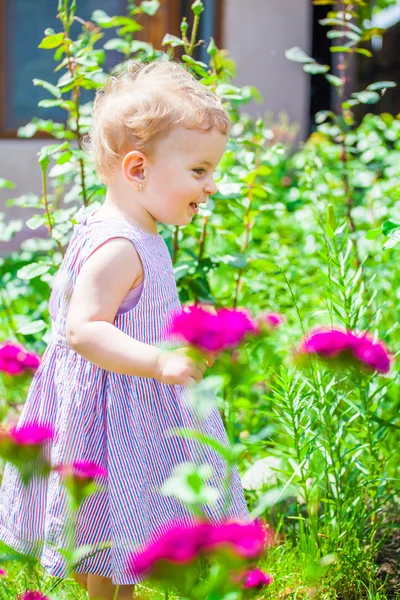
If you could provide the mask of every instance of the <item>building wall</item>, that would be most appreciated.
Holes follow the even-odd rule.
[[[263,116],[267,111],[271,111],[277,120],[281,111],[287,113],[291,122],[300,124],[299,138],[304,140],[308,132],[310,76],[304,73],[301,65],[287,60],[285,56],[285,50],[297,45],[309,53],[311,48],[312,3],[308,0],[224,0],[223,45],[237,64],[237,77],[235,83],[240,86],[255,85],[263,95],[264,101],[262,105],[253,102],[245,109],[254,116]]]
[[[254,85],[260,90],[264,98],[263,104],[259,105],[253,102],[245,107],[254,116],[263,115],[267,112],[272,112],[276,120],[281,112],[287,113],[291,122],[297,122],[300,126],[299,139],[305,139],[308,130],[309,76],[304,73],[300,64],[288,61],[285,57],[285,50],[297,45],[310,52],[311,43],[311,2],[306,0],[238,0],[224,0],[222,31],[222,45],[229,50],[230,55],[237,63],[236,85]],[[7,218],[28,218],[29,214],[26,209],[8,208],[4,205],[8,199],[28,192],[41,193],[41,173],[37,161],[37,151],[46,142],[39,140],[0,140],[0,176],[13,181],[17,185],[14,190],[0,189],[0,212],[6,212]],[[0,244],[0,254],[17,248],[22,240],[30,235],[30,230],[26,229],[9,244]]]

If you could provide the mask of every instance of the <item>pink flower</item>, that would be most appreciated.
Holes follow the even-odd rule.
[[[330,330],[316,329],[305,338],[302,348],[303,353],[314,353],[329,357],[335,357],[341,352],[352,349],[351,348],[352,341],[347,332],[333,329]]]
[[[248,524],[230,523],[217,525],[207,522],[199,522],[192,526],[188,526],[172,523],[167,531],[136,556],[132,556],[129,562],[131,571],[136,574],[147,573],[156,567],[160,561],[168,561],[172,563],[184,564],[193,561],[199,554],[223,547],[228,548],[236,555],[245,559],[252,558],[258,558],[267,545],[269,534],[260,521]]]
[[[7,577],[7,572],[3,569],[0,568],[0,577]]]
[[[273,582],[273,577],[270,575],[265,573],[259,569],[254,569],[244,573],[244,579],[243,588],[247,589],[250,588],[260,588],[269,585]]]
[[[169,334],[182,338],[191,345],[203,351],[219,352],[229,348],[233,348],[241,342],[248,333],[257,333],[258,329],[257,324],[251,320],[250,316],[245,311],[230,309],[222,309],[213,314],[195,305],[184,307],[182,311],[174,315]]]
[[[80,462],[76,461],[71,464],[57,466],[53,469],[57,471],[65,477],[72,477],[77,482],[82,483],[94,481],[95,478],[107,478],[107,470],[93,462],[85,461]]]
[[[221,545],[228,546],[238,555],[244,558],[249,558],[253,559],[259,557],[262,553],[266,546],[271,540],[270,533],[259,520],[248,524],[232,523],[223,524],[213,527],[210,533],[207,547],[215,547]]]
[[[11,438],[16,444],[23,445],[39,445],[51,440],[54,436],[54,430],[50,427],[45,426],[38,423],[28,423],[20,427],[15,426],[10,429],[9,434]]]
[[[40,357],[33,353],[28,352],[21,346],[12,342],[6,342],[0,345],[0,370],[9,375],[18,375],[28,370],[33,371],[37,369],[40,363]]]
[[[389,373],[391,361],[389,353],[387,349],[381,341],[375,342],[366,334],[364,334],[359,336],[352,334],[353,340],[353,344],[352,349],[354,356],[368,368],[384,374]]]
[[[336,329],[316,329],[307,336],[299,350],[300,354],[316,354],[326,359],[339,358],[346,358],[356,362],[368,370],[377,371],[381,373],[388,373],[390,369],[391,359],[389,352],[383,343],[379,341],[375,342],[368,334],[358,334],[352,331],[344,331]]]
[[[257,321],[262,328],[263,324],[268,329],[273,329],[278,327],[285,322],[285,316],[277,312],[264,312],[257,317]]]
[[[19,600],[48,600],[50,599],[39,591],[29,591],[29,590],[19,596]]]

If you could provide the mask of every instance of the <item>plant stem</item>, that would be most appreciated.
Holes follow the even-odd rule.
[[[46,169],[42,168],[42,175],[43,195],[43,199],[48,226],[50,236],[56,243],[60,252],[64,257],[64,250],[60,241],[53,237],[53,228],[51,216],[49,208],[47,193],[47,174]]]
[[[199,242],[199,253],[198,262],[200,263],[203,257],[203,256],[205,249],[205,242],[207,233],[206,233],[209,216],[205,216],[203,219],[202,228],[201,234]]]
[[[179,249],[179,242],[178,238],[179,232],[178,226],[174,226],[173,239],[173,243],[172,262],[174,265],[176,261]]]
[[[200,17],[199,15],[195,15],[191,34],[191,38],[189,47],[187,51],[187,53],[190,57],[192,54],[195,46],[197,35],[197,33],[200,21]]]

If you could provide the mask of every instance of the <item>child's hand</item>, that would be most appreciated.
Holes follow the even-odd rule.
[[[157,368],[157,373],[155,378],[161,382],[170,385],[182,385],[186,387],[192,387],[197,384],[202,380],[204,372],[206,368],[206,357],[202,362],[196,361],[188,355],[190,348],[178,348],[180,349],[169,351],[162,351],[159,356]],[[207,364],[211,360],[215,358],[207,356]]]

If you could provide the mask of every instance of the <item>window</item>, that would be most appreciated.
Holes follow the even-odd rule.
[[[41,109],[37,107],[38,101],[46,96],[46,92],[40,87],[35,87],[32,82],[33,78],[43,79],[53,83],[57,81],[59,74],[54,72],[55,64],[52,51],[37,48],[44,35],[44,30],[50,26],[56,31],[60,31],[60,23],[56,16],[58,0],[0,0],[0,137],[16,137],[17,128],[30,121],[33,116],[57,119],[63,118],[64,112],[51,109]],[[180,0],[160,0],[160,7],[156,15],[142,20],[143,30],[137,34],[138,38],[149,42],[160,48],[163,35],[168,32],[179,36],[179,27],[182,15],[188,14],[192,1]],[[77,0],[77,15],[83,19],[88,20],[95,9],[103,9],[109,14],[125,14],[127,0]],[[207,40],[212,36],[219,38],[217,29],[221,0],[204,0],[206,10],[203,14],[199,36]],[[72,38],[77,32],[80,24],[76,23],[71,30]],[[104,30],[105,38],[114,36],[112,30]],[[114,57],[115,62],[120,61],[121,55],[116,53]],[[204,60],[204,56],[199,54],[198,58]]]

